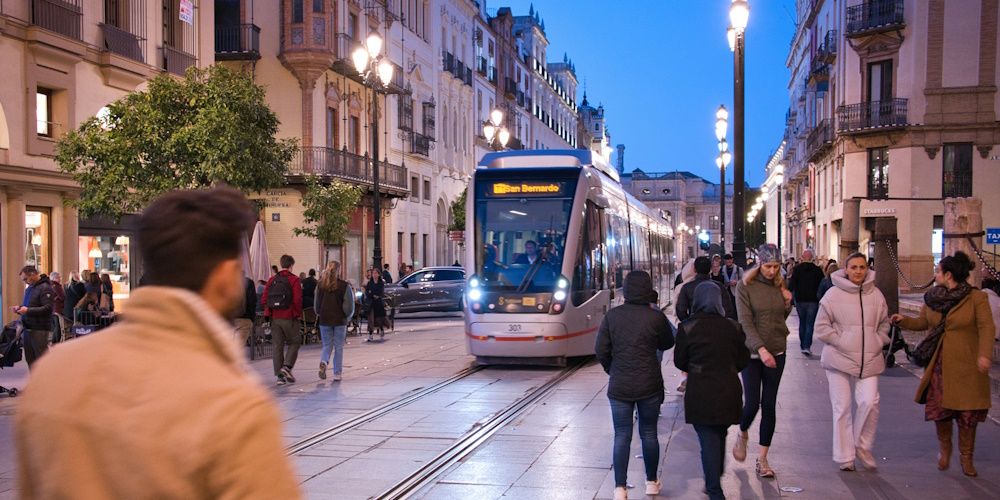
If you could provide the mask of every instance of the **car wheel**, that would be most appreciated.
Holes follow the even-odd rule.
[[[464,294],[460,299],[456,310],[460,312],[464,311],[465,307],[465,303]]]

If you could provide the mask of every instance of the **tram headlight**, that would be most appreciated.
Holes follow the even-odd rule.
[[[556,288],[552,295],[550,314],[558,314],[562,312],[565,307],[565,302],[568,296],[569,280],[563,276],[559,276],[556,282]]]
[[[566,292],[563,290],[557,290],[553,295],[553,299],[556,301],[561,302],[565,300],[566,296]]]
[[[478,301],[482,298],[482,293],[478,288],[474,288],[469,291],[469,299],[472,301]]]
[[[481,283],[477,276],[469,277],[467,293],[468,303],[473,313],[482,313],[482,305],[480,301],[483,295],[480,287]]]

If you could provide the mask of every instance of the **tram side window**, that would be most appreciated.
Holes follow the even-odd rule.
[[[634,270],[639,270],[650,271],[649,254],[649,233],[647,229],[635,223],[632,228],[633,244],[633,254]]]
[[[572,286],[572,301],[575,306],[579,306],[595,295],[603,286],[604,253],[603,248],[603,239],[601,231],[601,214],[597,206],[588,201],[586,207],[573,275]]]
[[[622,288],[624,274],[630,265],[627,252],[627,232],[625,229],[625,220],[616,214],[607,213],[606,220],[608,267],[609,282],[612,289]]]

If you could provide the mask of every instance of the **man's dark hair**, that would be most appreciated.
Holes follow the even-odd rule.
[[[30,275],[32,275],[38,272],[36,267],[33,265],[27,265],[22,268],[22,269],[19,274]]]
[[[724,260],[731,260],[734,258],[732,254],[728,253],[726,253],[723,257]]]
[[[390,266],[387,262],[386,264],[383,265],[385,266],[383,266],[385,270],[389,270]]]
[[[242,250],[243,241],[256,220],[254,212],[243,194],[231,187],[218,187],[208,190],[174,190],[161,195],[148,206],[137,223],[137,235],[149,284],[181,288],[197,292],[201,290],[209,274],[221,262],[237,258]]]
[[[287,269],[293,266],[295,262],[294,258],[286,254],[281,256],[279,260],[281,269]]]
[[[312,268],[308,270],[308,276],[311,277],[315,277],[316,273],[315,269],[312,269]]]
[[[705,256],[700,256],[695,259],[694,264],[694,269],[697,274],[706,274],[710,272],[712,264],[711,259]]]

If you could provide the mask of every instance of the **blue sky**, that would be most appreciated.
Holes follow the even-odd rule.
[[[515,15],[526,15],[532,3],[545,22],[549,62],[561,62],[565,51],[575,64],[580,84],[577,100],[582,100],[584,80],[591,105],[603,104],[613,146],[625,143],[625,171],[639,168],[646,172],[689,171],[717,183],[720,177],[714,160],[719,151],[714,131],[716,110],[723,103],[731,113],[727,139],[733,149],[733,56],[726,38],[730,0],[623,0],[611,3],[605,0],[486,0],[488,10],[509,6]],[[789,105],[787,54],[795,28],[793,0],[748,0],[751,7],[747,33],[745,136],[745,180],[755,187],[765,181],[764,168],[771,152],[778,146],[784,131],[785,114]],[[727,183],[733,180],[731,163],[727,173]]]

